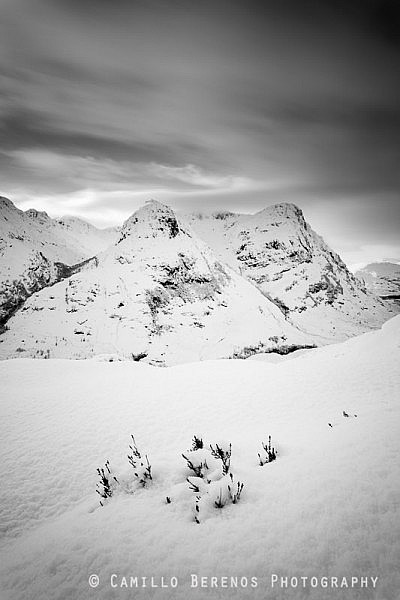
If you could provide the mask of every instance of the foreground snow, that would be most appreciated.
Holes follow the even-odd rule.
[[[23,359],[1,362],[2,484],[1,600],[116,598],[211,599],[218,598],[285,599],[359,598],[389,600],[398,598],[400,549],[399,488],[400,479],[399,392],[400,316],[386,323],[382,329],[334,346],[310,350],[275,364],[260,360],[211,361],[161,369],[138,363]],[[195,496],[184,479],[190,474],[181,455],[189,448],[194,434],[213,444],[222,439],[232,443],[232,472],[245,486],[239,504],[208,509],[198,526],[193,520]],[[153,470],[152,484],[131,494],[117,494],[102,508],[95,493],[97,470],[108,458],[119,474],[126,458],[132,432],[140,448],[148,453]],[[379,577],[375,587],[361,588],[359,583],[348,589],[303,586],[284,588],[270,582],[273,574],[283,577],[337,577],[340,585],[343,577]],[[277,460],[260,468],[257,455],[270,433],[279,451]],[[221,588],[222,576],[257,578],[257,588]],[[125,588],[123,577],[153,577],[155,587]],[[191,574],[208,577],[208,587],[190,588]],[[101,584],[95,589],[89,588],[89,575],[98,574]],[[171,577],[178,578],[178,587],[171,588]],[[211,577],[217,577],[218,587],[211,587]],[[342,410],[356,417],[343,418]]]

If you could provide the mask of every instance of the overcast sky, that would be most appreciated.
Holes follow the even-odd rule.
[[[278,202],[294,202],[302,208],[309,223],[350,263],[400,258],[399,226],[400,222],[400,12],[398,0],[120,0],[0,0],[0,157],[2,193],[24,209],[32,206],[53,215],[76,214],[100,226],[119,223],[151,197],[184,211],[227,209],[249,213]]]

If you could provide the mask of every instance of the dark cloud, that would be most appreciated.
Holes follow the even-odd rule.
[[[400,127],[400,80],[396,69],[400,58],[400,12],[397,0],[302,0],[206,0],[196,3],[183,0],[4,0],[0,9],[0,131],[2,138],[1,163],[5,193],[22,202],[29,196],[46,192],[46,208],[53,197],[54,213],[61,210],[60,192],[90,189],[99,197],[89,204],[92,218],[96,208],[104,215],[112,194],[113,215],[129,213],[129,197],[142,199],[154,193],[180,207],[219,207],[255,210],[275,201],[298,201],[324,229],[324,222],[345,230],[358,211],[363,210],[362,230],[378,244],[384,241],[384,227],[372,228],[365,224],[376,220],[376,210],[392,231],[399,189]],[[338,215],[349,215],[345,224]],[[320,218],[323,211],[331,218]]]
[[[264,116],[267,122],[270,118],[279,127],[285,127],[291,129],[317,126],[322,125],[336,129],[357,132],[367,132],[391,136],[400,126],[400,106],[369,104],[365,102],[353,103],[339,100],[335,103],[331,100],[326,102],[322,99],[315,98],[307,103],[301,103],[295,100],[283,102],[266,110]]]
[[[372,3],[369,23],[372,31],[378,35],[385,41],[394,46],[399,47],[400,45],[400,3],[396,0],[384,0],[382,1]]]
[[[36,64],[36,72],[40,73],[75,84],[102,86],[116,86],[122,93],[145,93],[152,94],[156,93],[158,86],[157,82],[148,77],[144,74],[136,74],[126,69],[122,69],[117,66],[104,70],[95,66],[91,67],[69,63],[64,60],[50,58],[43,58]]]
[[[2,146],[3,153],[9,150],[33,148],[39,148],[81,156],[89,155],[96,158],[102,158],[107,157],[116,160],[127,160],[139,162],[160,162],[167,165],[175,165],[180,164],[180,157],[184,154],[190,158],[195,158],[199,154],[204,153],[204,149],[177,139],[168,142],[155,144],[140,142],[135,143],[134,139],[124,142],[102,134],[101,130],[88,134],[64,130],[58,127],[56,122],[47,119],[45,114],[27,110],[15,110],[3,117],[0,122],[0,131],[3,139]]]

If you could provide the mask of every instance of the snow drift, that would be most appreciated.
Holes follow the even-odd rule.
[[[3,480],[1,510],[2,533],[0,571],[2,600],[79,600],[135,597],[171,600],[236,598],[290,600],[315,599],[397,600],[399,587],[400,529],[398,514],[399,464],[400,316],[386,323],[382,329],[339,344],[312,350],[278,364],[245,360],[212,361],[159,369],[141,363],[23,359],[1,362],[0,369],[3,391],[0,406],[3,431],[1,446]],[[188,452],[194,434],[213,444],[223,441],[232,443],[231,469],[236,479],[245,483],[239,503],[211,509],[199,525],[192,518],[196,494],[189,489],[187,464],[180,454]],[[146,488],[136,487],[133,494],[118,493],[102,508],[95,490],[98,479],[96,471],[108,458],[118,474],[129,465],[126,457],[132,433],[151,461],[153,480]],[[282,577],[348,578],[378,577],[376,587],[344,589],[318,587],[272,588],[271,575]],[[257,587],[237,588],[210,587],[211,578],[257,578]],[[260,467],[257,455],[269,434],[278,450],[277,460]],[[147,587],[124,589],[123,577],[147,577]],[[208,588],[190,588],[192,575],[207,577]],[[90,588],[89,577],[97,574],[99,581],[97,589]],[[170,587],[173,576],[180,582],[176,588]],[[161,588],[161,577],[168,586]]]

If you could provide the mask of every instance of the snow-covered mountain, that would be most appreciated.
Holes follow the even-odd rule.
[[[5,322],[15,309],[30,295],[46,286],[51,285],[65,275],[65,266],[75,264],[95,255],[113,242],[117,234],[114,228],[100,230],[77,218],[66,217],[61,219],[52,219],[45,213],[32,209],[25,211],[20,210],[8,199],[0,197],[0,324]]]
[[[355,275],[362,280],[365,285],[369,290],[383,298],[400,298],[400,264],[397,264],[389,262],[378,262],[374,263],[370,263],[356,272]]]
[[[188,227],[180,222],[169,207],[152,201],[132,215],[124,224],[116,243],[80,268],[68,278],[33,295],[10,320],[0,346],[0,357],[19,356],[84,358],[99,354],[114,355],[161,364],[173,364],[203,359],[248,355],[258,350],[286,352],[294,347],[313,345],[312,337],[301,332],[286,321],[280,309],[255,286],[216,258],[213,252]]]
[[[158,364],[168,364],[273,351],[286,352],[298,347],[319,345],[347,338],[377,327],[396,313],[398,307],[386,303],[369,291],[361,281],[350,273],[344,263],[307,224],[301,211],[293,204],[282,204],[270,207],[254,215],[223,213],[208,217],[177,218],[170,208],[154,201],[134,213],[119,230],[99,230],[78,219],[53,220],[45,213],[18,210],[10,201],[2,199],[2,244],[1,248],[2,280],[0,295],[4,319],[21,307],[7,323],[7,331],[0,337],[0,358],[19,356],[85,358],[95,355],[111,355]]]
[[[194,215],[188,219],[196,233],[210,245],[219,257],[256,286],[277,305],[291,323],[324,341],[342,340],[379,326],[397,311],[386,305],[365,287],[347,268],[338,255],[329,248],[321,237],[314,232],[304,218],[302,211],[294,205],[285,203],[269,207],[253,215],[239,215],[231,213],[220,213],[210,216]]]

